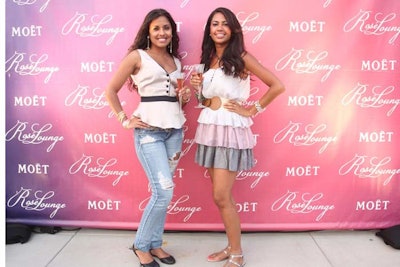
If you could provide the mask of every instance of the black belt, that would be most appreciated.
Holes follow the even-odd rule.
[[[142,95],[141,100],[141,102],[148,102],[163,101],[172,102],[176,102],[178,101],[176,97],[168,96],[151,96],[143,97]]]

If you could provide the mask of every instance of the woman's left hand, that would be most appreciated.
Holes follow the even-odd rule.
[[[238,102],[233,100],[230,100],[224,104],[223,107],[227,110],[233,112],[234,112],[245,117],[249,117],[252,116],[250,110],[245,107]]]

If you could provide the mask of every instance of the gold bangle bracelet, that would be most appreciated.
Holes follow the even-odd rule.
[[[130,119],[126,118],[122,123],[123,128],[127,129],[129,125],[130,121]]]

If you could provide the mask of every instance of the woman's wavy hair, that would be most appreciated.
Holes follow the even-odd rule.
[[[131,53],[133,50],[140,49],[146,50],[148,47],[148,40],[150,24],[156,19],[163,16],[167,18],[171,25],[172,31],[172,53],[170,50],[170,43],[166,48],[168,53],[175,57],[178,57],[179,43],[179,37],[177,33],[177,26],[174,20],[169,12],[164,9],[153,9],[146,15],[139,29],[135,39],[128,49],[127,54]],[[132,79],[129,76],[128,83],[130,86],[134,86]],[[151,42],[150,45],[151,47]]]
[[[241,77],[245,76],[245,65],[244,61],[242,57],[246,52],[243,35],[242,28],[236,16],[232,11],[228,9],[223,7],[219,7],[212,12],[209,16],[205,27],[202,45],[201,63],[205,63],[205,69],[209,69],[212,59],[216,54],[215,44],[210,35],[210,28],[213,18],[216,13],[221,13],[225,17],[227,24],[231,31],[231,37],[227,46],[221,58],[222,66],[225,74],[229,75],[233,75],[235,77]]]

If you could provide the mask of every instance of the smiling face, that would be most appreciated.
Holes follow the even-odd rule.
[[[213,41],[217,44],[227,44],[229,41],[231,37],[231,30],[225,17],[222,13],[216,13],[213,17],[211,21],[210,28],[210,35]]]
[[[168,46],[168,45],[171,41],[172,37],[172,28],[170,23],[168,19],[164,16],[160,16],[152,21],[150,24],[149,29],[149,34],[150,40],[152,44],[153,45],[160,48],[164,48]]]

